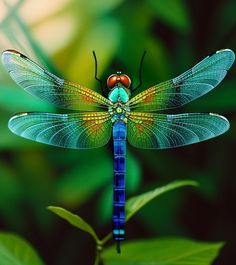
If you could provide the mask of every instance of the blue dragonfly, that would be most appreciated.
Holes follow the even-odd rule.
[[[178,147],[196,143],[221,135],[229,129],[229,121],[221,115],[210,113],[158,114],[155,111],[177,108],[204,95],[218,85],[224,78],[235,59],[234,51],[228,49],[224,49],[211,54],[187,71],[177,77],[153,86],[132,97],[131,80],[129,76],[120,72],[110,75],[107,80],[108,96],[106,97],[84,86],[61,78],[46,70],[16,50],[5,50],[2,55],[2,62],[12,79],[27,92],[39,98],[62,108],[80,111],[76,113],[62,114],[31,112],[19,113],[11,118],[8,125],[10,130],[14,133],[25,138],[39,142],[60,147],[78,149],[87,149],[105,146],[113,135],[114,160],[113,227],[113,237],[119,244],[125,237],[124,225],[125,221],[125,198],[126,140],[135,147],[146,149],[161,149]],[[97,66],[96,56],[94,62]]]

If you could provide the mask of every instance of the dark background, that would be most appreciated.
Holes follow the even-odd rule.
[[[47,1],[36,2],[32,1],[3,1],[0,5],[0,49],[14,48],[26,54],[54,73],[99,91],[99,85],[94,79],[94,65],[92,50],[97,54],[99,75],[104,81],[110,73],[121,69],[131,76],[133,83],[137,85],[139,61],[143,51],[147,50],[143,71],[143,85],[140,91],[167,79],[172,78],[186,70],[211,53],[222,48],[229,48],[236,51],[236,0],[194,1],[167,0],[125,1],[120,0],[106,1],[78,1],[60,0],[54,5]],[[0,226],[1,231],[16,232],[33,244],[47,264],[53,265],[72,264],[91,264],[94,257],[94,244],[88,235],[70,226],[47,211],[45,206],[54,205],[65,207],[78,214],[94,226],[101,238],[111,230],[112,166],[112,142],[103,148],[87,151],[67,150],[35,143],[13,135],[7,128],[7,121],[16,112],[37,110],[41,111],[64,112],[26,94],[12,82],[5,71],[1,67],[0,82]],[[236,68],[234,65],[226,78],[215,90],[175,112],[216,112],[226,116],[231,121],[231,129],[223,136],[201,143],[177,149],[150,151],[138,149],[128,145],[127,160],[127,198],[177,179],[194,179],[200,183],[200,189],[186,188],[171,192],[147,205],[136,217],[127,224],[127,240],[163,236],[183,236],[205,241],[226,241],[225,246],[214,264],[219,265],[235,265],[236,256],[235,252],[236,218],[235,210],[236,196],[235,155],[236,111]]]

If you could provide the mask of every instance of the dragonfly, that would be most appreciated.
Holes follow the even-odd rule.
[[[2,62],[12,79],[27,92],[47,102],[63,108],[78,111],[65,114],[30,112],[21,113],[17,114],[10,119],[8,125],[10,130],[15,134],[34,141],[59,147],[78,149],[86,149],[102,147],[113,137],[114,162],[113,209],[113,237],[118,246],[125,238],[125,184],[126,162],[126,140],[134,147],[145,149],[161,149],[178,147],[197,143],[221,135],[229,129],[230,123],[225,117],[214,113],[187,113],[175,114],[155,113],[159,111],[173,109],[184,105],[202,96],[213,89],[223,80],[235,59],[235,53],[229,49],[222,49],[206,57],[192,68],[177,77],[153,86],[133,96],[134,89],[131,88],[131,79],[127,74],[116,72],[107,78],[108,95],[104,96],[87,87],[61,78],[43,68],[18,51],[12,50],[7,50],[2,53]],[[119,253],[121,247],[116,247]]]

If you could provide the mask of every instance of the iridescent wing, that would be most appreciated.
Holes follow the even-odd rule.
[[[148,89],[131,98],[127,104],[131,110],[140,111],[153,111],[174,108],[179,107],[203,95],[211,90],[219,84],[224,78],[235,59],[235,55],[233,51],[225,48],[224,50],[220,50],[204,59],[192,68],[175,78],[159,84]]]
[[[183,146],[203,141],[221,135],[229,129],[230,124],[226,118],[217,114],[209,113],[191,113],[171,115],[165,114],[144,113],[138,112],[131,112],[128,119],[127,132],[127,137],[130,144],[138,148],[153,149],[163,149]]]
[[[39,142],[51,145],[67,148],[80,149],[101,147],[107,143],[111,136],[111,125],[110,114],[107,112],[91,112],[71,114],[63,114],[41,113],[22,113],[15,116],[10,119],[8,125],[10,130],[14,133],[25,138]]]
[[[2,55],[2,61],[4,66],[9,73],[12,79],[21,87],[26,91],[35,96],[39,97],[41,99],[54,104],[60,107],[65,108],[77,110],[94,110],[97,108],[107,108],[111,104],[110,101],[101,95],[94,91],[81,85],[62,79],[56,76],[48,71],[44,69],[24,55],[14,50],[5,50]]]

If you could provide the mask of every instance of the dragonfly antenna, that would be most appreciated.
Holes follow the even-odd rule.
[[[146,51],[145,49],[144,51],[141,58],[139,66],[139,73],[138,71],[139,79],[139,83],[136,88],[135,88],[131,91],[133,92],[142,85],[142,69],[144,58],[147,52]]]
[[[97,68],[98,70],[97,58],[94,50],[93,53],[95,64],[95,78],[100,84],[101,90],[104,92],[102,81],[103,80],[100,80],[97,76]]]

